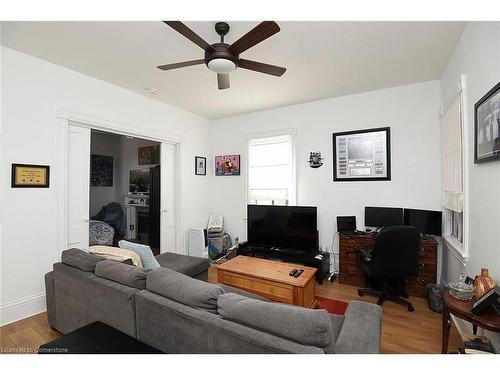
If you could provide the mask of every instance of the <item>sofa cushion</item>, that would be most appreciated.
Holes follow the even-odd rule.
[[[140,256],[143,267],[151,269],[156,269],[160,267],[160,265],[154,256],[150,247],[146,245],[134,243],[124,240],[118,241],[118,246],[125,249],[130,250],[136,253]]]
[[[142,290],[146,288],[146,281],[147,273],[151,270],[111,260],[105,260],[96,264],[95,272],[96,276],[110,280],[132,287]]]
[[[156,259],[162,267],[168,268],[186,275],[192,277],[201,273],[205,271],[209,268],[210,263],[208,259],[204,258],[166,252],[162,254],[156,256]]]
[[[261,301],[245,297],[232,293],[227,293],[220,296],[217,301],[218,313],[225,319],[238,323],[278,336],[283,337],[301,344],[315,346],[321,348],[326,352],[333,352],[335,340],[331,321],[328,313],[324,310],[319,310],[309,309],[297,306]]]
[[[220,286],[195,279],[170,269],[162,267],[148,273],[146,285],[147,290],[171,299],[183,304],[199,309],[205,310],[213,313],[217,313],[217,298],[225,292]]]
[[[65,264],[79,269],[83,271],[90,272],[95,272],[96,264],[106,259],[103,257],[88,253],[82,250],[74,248],[72,248],[62,252],[61,257],[61,262]]]

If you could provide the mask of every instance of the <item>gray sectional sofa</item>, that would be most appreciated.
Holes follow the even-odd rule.
[[[330,314],[324,310],[313,310],[268,301],[264,298],[235,288],[204,282],[208,266],[206,259],[187,257],[176,254],[161,254],[158,259],[162,267],[153,271],[104,259],[77,249],[63,251],[62,261],[53,265],[53,270],[45,275],[48,317],[50,326],[65,334],[94,321],[101,321],[133,337],[166,353],[378,353],[380,349],[382,311],[378,305],[356,301],[351,301],[344,316]]]

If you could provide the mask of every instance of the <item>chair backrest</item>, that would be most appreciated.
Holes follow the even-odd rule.
[[[416,276],[418,271],[418,260],[420,244],[420,233],[417,228],[409,226],[394,226],[388,227],[381,230],[376,239],[373,251],[373,275],[376,277],[384,277],[388,278],[401,279],[412,276]]]

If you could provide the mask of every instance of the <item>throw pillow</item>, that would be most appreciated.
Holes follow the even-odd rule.
[[[146,245],[134,243],[125,240],[121,240],[118,244],[119,247],[125,249],[130,250],[136,253],[140,256],[143,267],[151,269],[156,269],[160,267],[160,265],[154,256],[150,247]]]

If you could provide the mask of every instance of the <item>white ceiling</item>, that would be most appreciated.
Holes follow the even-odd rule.
[[[278,22],[281,28],[280,32],[242,54],[244,58],[286,67],[286,72],[281,78],[241,69],[231,73],[231,89],[217,91],[216,75],[203,65],[193,66],[170,71],[159,71],[157,65],[203,58],[203,50],[158,20],[158,22],[3,22],[2,44],[9,47],[142,94],[147,87],[159,88],[160,93],[154,98],[212,119],[225,117],[264,109],[402,85],[439,78],[464,27],[462,22]],[[185,22],[209,43],[218,41],[213,22]],[[231,29],[226,38],[227,43],[233,42],[255,26],[258,22],[229,22]]]

